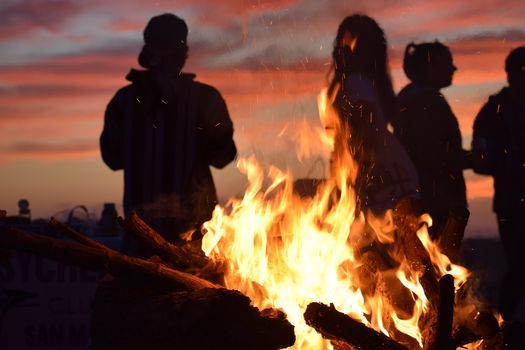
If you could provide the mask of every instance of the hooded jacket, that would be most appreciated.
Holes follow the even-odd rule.
[[[449,105],[438,89],[421,84],[411,83],[402,89],[398,95],[398,103],[399,113],[394,127],[396,135],[409,154],[418,172],[421,185],[421,194],[423,209],[428,211],[436,217],[448,215],[449,211],[462,211],[467,208],[466,189],[463,173],[465,165],[465,153],[462,148],[462,140],[458,122]]]
[[[191,227],[196,227],[209,218],[218,199],[209,166],[222,168],[234,159],[237,151],[233,139],[233,126],[225,103],[219,92],[213,87],[194,81],[195,75],[183,74],[170,80],[168,88],[160,89],[151,72],[131,70],[126,79],[132,83],[120,89],[108,104],[105,115],[104,128],[100,138],[100,146],[103,160],[113,170],[124,169],[124,209],[127,216],[134,209],[153,227],[158,220],[168,222],[171,230],[177,231],[164,234],[168,235],[176,234]]]
[[[498,214],[503,215],[515,211],[523,213],[525,209],[525,109],[516,102],[511,95],[509,87],[502,89],[498,94],[491,96],[486,104],[482,108],[474,121],[473,132],[474,171],[481,174],[493,175],[495,192],[493,206],[494,211]]]

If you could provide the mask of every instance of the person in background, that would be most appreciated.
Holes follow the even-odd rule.
[[[351,221],[350,232],[347,243],[352,246],[356,259],[364,258],[362,267],[356,269],[356,282],[363,291],[366,297],[371,297],[375,292],[375,282],[370,281],[370,276],[377,276],[398,265],[404,256],[401,242],[408,235],[416,233],[407,231],[408,225],[398,225],[404,221],[409,222],[412,218],[417,219],[418,177],[415,168],[406,152],[396,138],[387,128],[387,121],[395,114],[395,98],[389,73],[386,38],[382,29],[374,19],[366,15],[354,14],[347,17],[340,23],[334,43],[332,68],[327,94],[338,119],[334,124],[334,151],[331,158],[331,171],[333,176],[345,175],[355,194],[356,206],[353,218],[358,220]],[[381,256],[381,267],[368,265],[366,256]],[[397,311],[408,309],[410,304],[400,300],[395,307]],[[349,174],[339,173],[344,168]]]
[[[327,93],[333,101],[333,105],[344,125],[349,127],[350,135],[343,135],[344,140],[339,140],[340,144],[347,143],[353,160],[358,164],[359,169],[353,183],[357,196],[357,212],[371,212],[377,216],[389,209],[393,209],[402,198],[408,197],[417,198],[418,177],[414,166],[405,151],[396,138],[387,128],[387,122],[395,113],[395,98],[389,73],[386,38],[383,31],[375,20],[365,15],[355,14],[345,18],[339,26],[332,55],[333,60],[329,85]],[[336,155],[338,141],[336,136]]]
[[[445,253],[455,261],[459,258],[460,246],[469,215],[463,170],[469,167],[469,153],[462,148],[462,140],[457,119],[440,90],[451,85],[453,74],[458,69],[454,66],[452,55],[448,47],[439,42],[434,42],[417,44],[411,43],[406,46],[403,63],[403,70],[411,82],[397,94],[398,112],[392,123],[395,134],[406,149],[416,167],[421,185],[420,189],[422,210],[432,215],[433,224],[429,232],[433,240],[439,240]]]
[[[500,311],[505,320],[511,322],[516,318],[516,310],[520,302],[525,304],[525,283],[523,279],[523,274],[525,270],[525,260],[523,256],[523,249],[525,245],[525,227],[522,222],[525,217],[525,45],[511,51],[505,62],[505,69],[507,76],[508,86],[489,98],[478,114],[474,122],[472,147],[473,151],[473,168],[476,173],[488,175],[494,177],[494,193],[493,209],[497,216],[499,232],[506,258],[507,266],[507,274],[503,280],[500,292]],[[516,348],[521,348],[525,343],[521,342]]]
[[[214,87],[195,81],[195,75],[181,72],[188,55],[187,39],[188,29],[185,21],[173,14],[167,13],[151,18],[143,33],[144,45],[138,59],[139,63],[145,70],[132,69],[126,77],[130,84],[120,89],[112,99],[106,109],[103,132],[100,137],[100,147],[103,160],[111,169],[124,171],[124,209],[127,216],[134,210],[150,225],[171,242],[180,242],[180,234],[191,228],[199,228],[201,223],[209,219],[218,199],[209,166],[222,168],[234,159],[237,151],[233,138],[233,126],[225,103],[221,95]],[[140,253],[143,249],[127,237],[126,251]]]

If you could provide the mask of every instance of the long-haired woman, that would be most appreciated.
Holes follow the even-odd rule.
[[[375,20],[365,15],[355,14],[345,18],[339,26],[334,44],[328,94],[339,117],[344,130],[336,136],[335,159],[342,148],[348,147],[349,152],[358,169],[355,177],[352,181],[357,193],[358,210],[366,211],[370,210],[377,215],[393,208],[403,197],[417,197],[418,183],[417,173],[410,159],[401,145],[387,128],[387,123],[395,118],[396,104],[388,67],[387,42],[383,31]]]

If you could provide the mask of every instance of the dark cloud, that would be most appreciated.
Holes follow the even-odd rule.
[[[0,39],[14,39],[34,30],[43,29],[50,31],[58,31],[66,22],[70,21],[77,15],[82,13],[82,8],[79,1],[69,0],[24,0],[0,8]]]
[[[20,64],[0,65],[0,74],[4,77],[11,75],[33,74],[37,80],[39,76],[45,76],[51,74],[56,74],[60,76],[68,76],[74,80],[77,75],[81,76],[85,74],[96,74],[105,75],[117,72],[121,73],[136,64],[136,58],[142,46],[136,41],[131,42],[109,43],[103,43],[97,47],[70,54],[60,55]]]
[[[461,36],[454,40],[449,41],[449,45],[453,50],[454,54],[469,55],[502,51],[508,48],[525,45],[525,31],[518,29],[512,29],[501,32],[485,32],[468,36]]]

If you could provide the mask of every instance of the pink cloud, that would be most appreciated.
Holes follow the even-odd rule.
[[[133,12],[134,14],[125,18],[114,17],[109,20],[108,29],[127,32],[134,31],[142,32],[149,18],[145,19],[137,14],[148,14],[152,16],[168,12],[178,15],[186,20],[190,26],[190,30],[196,30],[196,28],[202,26],[223,27],[233,19],[238,20],[240,16],[246,18],[260,14],[289,8],[300,3],[296,0],[235,0],[212,2],[205,0],[182,0],[177,2],[175,7],[172,0],[166,0],[156,1],[153,7],[151,3],[135,0],[131,0],[121,4],[119,3],[112,4],[113,12]],[[100,0],[96,0],[98,6],[104,7],[104,2]]]
[[[146,23],[142,20],[135,20],[128,18],[115,18],[110,20],[109,25],[108,23],[107,28],[113,32],[142,32],[145,27]]]
[[[502,28],[522,27],[525,7],[521,1],[517,0],[506,1],[504,4],[496,0],[484,0],[473,2],[459,2],[452,0],[416,2],[411,1],[390,3],[378,2],[369,6],[371,15],[386,23],[385,28],[389,37],[404,37],[410,40],[417,38],[424,38],[424,40],[433,40],[434,38],[453,37],[473,29],[480,31],[496,30]]]
[[[78,137],[82,131],[89,139],[97,140],[105,106],[115,91],[127,83],[123,78],[130,66],[136,66],[136,56],[141,47],[112,48],[49,59],[31,64],[12,67],[0,67],[2,81],[9,89],[0,91],[0,124],[13,135],[30,136],[39,142],[47,142],[53,138]],[[217,87],[224,95],[237,128],[236,134],[243,145],[256,144],[269,149],[277,144],[261,134],[273,135],[297,115],[282,116],[278,111],[283,107],[315,100],[316,96],[325,83],[328,57],[308,62],[301,57],[287,65],[265,65],[272,50],[257,52],[255,48],[250,48],[255,59],[243,61],[240,65],[225,69],[218,66],[213,69],[206,66],[209,58],[228,50],[242,50],[247,49],[241,35],[231,48],[222,45],[209,49],[205,41],[197,42],[190,53],[190,63],[196,66],[199,80]],[[454,82],[457,86],[474,86],[505,80],[501,65],[510,47],[517,45],[521,38],[505,39],[495,36],[459,38],[450,43],[459,69]],[[473,119],[486,97],[473,92],[473,96],[451,95],[450,102],[459,118],[462,131],[467,135],[470,131]],[[273,7],[276,11],[288,5],[292,13],[299,8],[292,2],[269,2],[257,7],[241,1],[221,5],[246,13],[261,13]],[[139,30],[146,24],[128,20],[117,19],[111,25],[120,26],[120,30]],[[339,19],[321,13],[318,23],[331,23],[330,28],[320,26],[318,30],[326,30],[334,34]],[[437,10],[442,4],[415,4],[414,14]],[[267,115],[272,110],[284,120],[277,123],[262,119],[260,115]],[[392,56],[392,68],[399,71],[401,55],[397,49]],[[77,155],[79,151],[62,144],[63,154]],[[16,144],[18,138],[12,136],[3,138],[11,144]],[[400,16],[406,9],[389,5],[383,9],[398,9]],[[55,154],[55,150],[44,147],[42,154]],[[40,157],[39,153],[26,151],[25,156]],[[11,153],[24,153],[18,148],[10,148]],[[281,26],[293,24],[281,21]],[[280,147],[285,150],[288,145],[283,143]],[[93,123],[86,129],[85,122]],[[462,25],[471,25],[466,22],[458,23]],[[331,22],[322,21],[331,17]],[[251,43],[258,42],[255,36]],[[257,119],[257,124],[249,122]]]
[[[312,70],[306,71],[294,70],[290,69],[282,70],[269,69],[256,71],[252,70],[223,70],[203,71],[198,74],[199,80],[216,86],[231,104],[244,104],[251,103],[256,106],[260,104],[263,109],[265,104],[270,103],[270,104],[286,101],[292,102],[297,99],[304,96],[316,96],[323,86],[325,74],[325,72]]]

